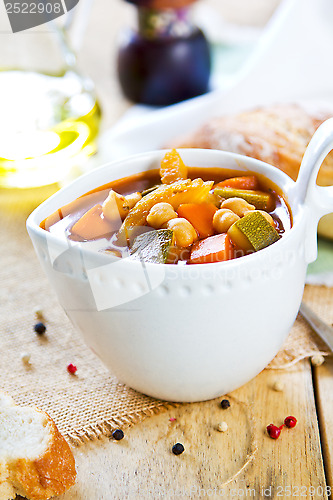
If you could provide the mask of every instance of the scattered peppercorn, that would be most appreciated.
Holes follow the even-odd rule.
[[[21,354],[21,358],[22,362],[28,365],[30,363],[31,355],[30,353],[25,352]]]
[[[217,426],[217,430],[220,432],[226,432],[228,430],[228,426],[226,422],[220,422]]]
[[[46,329],[45,323],[39,322],[34,325],[34,330],[37,334],[42,335],[45,333]]]
[[[275,426],[274,424],[269,424],[271,425],[268,425],[266,429],[267,429],[268,435],[273,439],[278,439],[279,435],[280,436],[283,425],[280,427]]]
[[[113,431],[112,436],[114,439],[118,441],[123,439],[124,438],[124,434],[122,430],[120,429],[115,429],[117,430]]]
[[[67,366],[67,371],[71,374],[75,374],[77,370],[77,367],[71,363]]]
[[[182,454],[184,451],[185,450],[183,445],[180,443],[175,443],[177,444],[173,445],[172,450],[173,454],[178,455]]]
[[[296,418],[292,416],[289,416],[285,418],[284,422],[285,426],[289,428],[293,428],[295,427],[297,423],[297,419]]]
[[[273,385],[273,389],[278,392],[282,392],[284,389],[284,384],[280,381],[275,381],[275,383]]]
[[[34,309],[34,314],[36,318],[37,319],[41,320],[44,319],[43,310],[39,306]]]
[[[225,399],[223,400],[222,400],[220,404],[222,409],[228,409],[230,407],[230,403],[229,400]]]
[[[320,366],[324,363],[325,359],[322,355],[318,354],[311,357],[311,362],[312,366]]]

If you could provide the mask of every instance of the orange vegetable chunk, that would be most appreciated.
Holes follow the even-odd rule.
[[[174,148],[171,152],[167,152],[161,162],[160,172],[161,180],[163,184],[171,184],[175,182],[183,179],[187,179],[187,168],[178,152]]]
[[[216,211],[217,211],[217,207],[211,203],[203,203],[199,204],[193,203],[183,204],[179,206],[177,212],[179,217],[187,219],[193,226],[197,232],[200,239],[206,238],[215,234],[213,226],[213,217]]]
[[[232,243],[230,239],[227,234],[223,233],[223,234],[216,235],[197,242],[192,245],[190,258],[189,263],[191,264],[210,263],[231,260],[234,256],[234,248]]]
[[[93,193],[89,193],[80,197],[73,201],[63,206],[46,218],[44,222],[44,229],[49,230],[51,226],[52,226],[67,216],[83,209],[88,205],[92,206],[95,203],[97,203],[101,196],[101,192],[99,191]]]
[[[112,224],[103,217],[103,213],[102,206],[98,204],[93,207],[84,214],[73,226],[71,230],[72,234],[74,234],[86,240],[90,240],[104,237],[108,235],[119,228],[115,228]]]
[[[259,182],[256,176],[252,175],[248,176],[243,176],[230,178],[223,181],[217,184],[217,186],[222,187],[229,187],[238,189],[253,190],[258,190],[260,187]]]
[[[45,219],[43,227],[45,230],[49,231],[50,227],[57,223],[58,222],[63,218],[61,213],[61,209],[58,209],[57,211],[53,213]]]

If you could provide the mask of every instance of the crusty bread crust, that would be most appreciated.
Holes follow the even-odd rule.
[[[292,178],[296,180],[301,162],[306,148],[312,136],[322,122],[333,116],[333,114],[320,112],[311,114],[298,104],[286,104],[252,110],[234,115],[214,119],[204,124],[199,130],[179,141],[178,147],[189,147],[226,150],[259,159],[275,166],[282,170]],[[321,169],[318,180],[321,185],[331,185],[333,180],[333,155],[329,154]]]
[[[47,420],[47,424],[44,429],[49,435],[49,444],[43,455],[34,460],[30,460],[23,458],[13,460],[9,460],[5,463],[0,463],[0,500],[11,500],[17,494],[21,495],[31,500],[46,500],[56,495],[60,495],[75,483],[76,474],[74,457],[68,444],[58,430],[50,416],[36,408],[36,411],[42,414]]]
[[[279,168],[296,181],[305,150],[317,128],[327,119],[332,117],[333,113],[306,109],[305,107],[297,104],[282,104],[248,111],[234,115],[213,119],[203,125],[200,129],[184,138],[173,142],[170,146],[183,148],[185,147],[223,150],[245,155],[264,161]],[[317,181],[319,185],[328,186],[333,184],[333,151],[325,159],[320,169]],[[333,238],[333,214],[320,221],[318,232],[324,236]]]
[[[15,490],[13,486],[9,481],[9,472],[6,464],[0,462],[0,500],[10,500],[15,498],[16,494]]]

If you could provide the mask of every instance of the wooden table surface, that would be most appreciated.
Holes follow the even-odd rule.
[[[224,411],[220,406],[220,399],[206,402],[187,404],[149,418],[125,431],[124,440],[117,442],[105,438],[74,450],[78,475],[77,484],[60,499],[65,500],[75,500],[183,498],[290,498],[327,499],[333,479],[333,417],[332,385],[333,377],[333,359],[329,359],[320,367],[313,368],[307,359],[288,370],[265,370],[253,380],[230,395],[230,408]],[[265,430],[268,423],[282,424],[286,415],[293,415],[299,420],[295,429],[284,429],[277,441],[269,438]],[[182,442],[186,451],[180,456],[172,455],[171,448],[175,442]],[[216,425],[221,422],[226,422],[229,429],[225,432],[217,432]],[[272,388],[277,380],[285,386],[283,392],[277,392]]]
[[[333,481],[333,399],[332,395],[333,363],[332,357],[319,367],[312,367],[307,359],[287,371],[265,370],[253,380],[230,395],[230,409],[222,410],[218,400],[184,405],[149,418],[125,431],[125,438],[119,442],[103,439],[74,450],[78,475],[77,484],[60,499],[65,500],[79,500],[173,498],[306,498],[325,499]],[[86,37],[79,59],[80,65],[95,80],[104,111],[104,128],[113,124],[130,105],[122,98],[115,75],[114,63],[116,38],[120,27],[128,22],[132,15],[132,8],[119,0],[95,0]],[[223,14],[235,21],[239,15],[239,21],[262,22],[268,17],[278,0],[218,0]],[[294,415],[299,420],[296,428],[283,431],[278,441],[270,439],[264,430],[270,422],[280,426],[287,415]],[[179,456],[172,455],[171,446],[178,441],[184,444],[185,452]],[[227,423],[228,429],[225,433],[216,431],[216,425],[223,421]],[[272,387],[277,380],[284,384],[284,390],[278,393]]]

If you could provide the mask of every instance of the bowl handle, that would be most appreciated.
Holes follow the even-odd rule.
[[[316,182],[319,169],[325,158],[333,148],[333,117],[323,123],[317,130],[313,136],[305,152],[295,186],[295,194],[296,201],[300,204],[304,204],[305,214],[307,218],[305,240],[305,257],[308,263],[315,260],[317,255],[317,243],[316,236],[319,219],[323,216],[333,211],[333,186],[326,187],[318,186]]]

